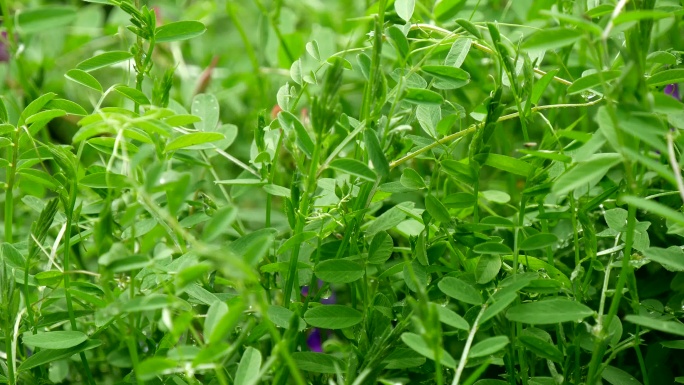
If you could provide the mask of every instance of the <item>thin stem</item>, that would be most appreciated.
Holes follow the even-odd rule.
[[[487,308],[487,304],[483,305],[474,322],[467,338],[466,343],[463,349],[461,357],[453,380],[451,385],[458,385],[464,369],[467,362],[467,358],[473,341],[479,325],[479,322],[484,313]]]
[[[311,161],[309,172],[306,183],[306,188],[300,202],[294,234],[299,234],[303,231],[309,211],[310,200],[316,186],[316,175],[318,168],[318,160],[321,150],[321,140],[317,134],[314,152]],[[301,243],[296,243],[291,254],[284,295],[284,299],[283,306],[288,307],[292,296],[292,292],[297,272],[297,265]]]
[[[266,100],[262,97],[265,93],[264,80],[261,74],[259,61],[253,46],[249,40],[249,39],[242,24],[233,7],[233,0],[227,2],[226,7],[227,13],[237,30],[240,36],[253,69],[256,82],[259,90],[259,95],[254,99],[259,100]]]
[[[484,123],[480,123],[476,125],[472,125],[466,129],[444,137],[436,141],[413,152],[408,154],[401,158],[390,163],[390,167],[391,169],[428,151],[438,146],[457,140],[482,128]],[[555,108],[574,108],[591,106],[600,103],[604,99],[597,99],[597,100],[590,102],[578,104],[562,104],[539,106],[531,109],[532,112]],[[501,116],[497,121],[497,123],[519,117],[519,112],[515,112],[507,115]]]
[[[672,168],[677,185],[680,196],[684,202],[684,181],[682,177],[681,168],[678,161],[676,157],[673,140],[673,131],[669,130],[667,136],[666,134],[667,139],[668,155],[669,161]]]
[[[628,277],[631,273],[632,275],[630,262],[631,258],[631,251],[634,240],[634,234],[636,223],[636,207],[633,205],[628,205],[628,213],[626,235],[625,247],[623,255],[621,270],[609,311],[605,318],[604,324],[609,326],[618,312],[623,293],[622,292]],[[606,325],[600,331],[602,338],[598,340],[592,355],[592,359],[590,363],[587,384],[595,384],[602,371],[599,370],[606,347],[607,341]]]
[[[71,231],[73,224],[73,217],[78,189],[77,181],[74,178],[69,193],[68,207],[65,207],[66,223],[66,227],[63,250],[64,256],[64,260],[63,264],[65,271],[69,269],[70,263],[70,255],[71,247],[70,243],[71,237]],[[70,278],[69,274],[64,274],[63,278],[65,297],[69,319],[72,330],[76,331],[78,330],[78,326],[76,322],[70,290]],[[81,352],[79,355],[84,367],[89,384],[95,384],[88,362],[84,352]]]
[[[11,327],[9,324],[9,320],[3,325],[5,332],[5,344],[6,362],[8,378],[8,385],[15,385],[16,381],[14,369],[14,360],[12,348],[12,333],[10,333]]]
[[[639,365],[642,375],[642,381],[644,385],[650,385],[648,373],[644,359],[641,350],[639,346],[640,339],[635,338],[633,347],[634,347],[637,357]],[[637,333],[639,332],[639,328],[637,325]]]
[[[5,222],[5,242],[9,243],[13,243],[13,212],[14,206],[13,195],[13,191],[16,174],[16,168],[18,153],[18,147],[20,134],[20,130],[17,126],[12,134],[12,143],[9,151],[11,151],[11,158],[6,168],[7,181],[6,185],[5,202],[5,214],[4,218]]]
[[[450,36],[459,37],[459,35],[453,32],[443,28],[434,25],[418,23],[413,25],[411,29],[424,29],[429,30],[445,35]],[[472,42],[472,46],[481,51],[490,54],[494,54],[495,51],[483,44],[476,42]],[[572,82],[554,75],[553,80],[555,81],[568,86],[572,84]],[[546,72],[538,68],[534,68],[534,72],[542,76],[546,75]]]

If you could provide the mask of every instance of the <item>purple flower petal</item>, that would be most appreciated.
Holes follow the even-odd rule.
[[[7,41],[7,33],[8,32],[4,31],[1,33],[2,37],[1,39],[0,37],[0,62],[8,62],[10,58],[10,54],[9,53],[8,48],[5,42]]]
[[[664,92],[665,94],[670,95],[676,99],[678,100],[680,99],[680,95],[679,84],[675,83],[674,84],[670,84],[665,87]]]
[[[323,352],[322,347],[322,339],[320,330],[318,328],[314,328],[311,332],[307,338],[307,344],[311,351],[316,352],[322,353]]]

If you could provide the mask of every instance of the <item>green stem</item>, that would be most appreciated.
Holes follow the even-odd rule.
[[[6,362],[8,378],[8,385],[15,385],[16,383],[15,375],[14,370],[14,358],[12,352],[12,333],[9,331],[12,330],[10,323],[7,321],[4,326],[5,332],[5,344]]]
[[[256,98],[256,100],[263,101],[267,99],[262,96],[266,94],[263,77],[261,75],[259,61],[254,48],[250,41],[242,24],[233,7],[234,0],[230,0],[226,5],[226,10],[230,19],[232,21],[240,36],[251,64],[258,87],[259,93]]]
[[[484,127],[482,123],[480,124],[470,126],[466,129],[444,137],[411,153],[408,154],[401,158],[390,163],[390,170],[438,146],[458,140]],[[603,99],[598,99],[591,102],[579,104],[557,104],[541,106],[538,106],[531,109],[532,113],[543,110],[559,108],[573,108],[593,106],[603,101]],[[515,112],[507,115],[501,116],[497,121],[497,123],[519,117],[519,112]]]
[[[18,154],[18,143],[20,134],[20,130],[17,126],[12,134],[11,157],[6,168],[7,178],[5,201],[5,214],[4,218],[5,222],[5,242],[9,243],[13,243],[13,212],[14,206],[13,195],[13,191],[16,173],[16,166]]]
[[[70,291],[70,275],[68,272],[70,264],[70,255],[71,247],[70,243],[71,237],[71,229],[73,225],[73,216],[78,189],[77,181],[73,180],[69,193],[69,198],[68,207],[65,207],[66,221],[66,226],[63,249],[64,257],[63,265],[65,272],[63,280],[64,284],[65,297],[70,324],[73,331],[77,331],[78,329],[74,313],[73,304]],[[79,355],[84,367],[89,384],[96,385],[89,367],[88,361],[83,351]]]
[[[311,161],[309,172],[307,179],[307,185],[300,203],[298,213],[296,226],[293,235],[299,234],[303,231],[309,211],[310,200],[316,186],[316,175],[318,168],[319,159],[321,151],[321,140],[317,134],[314,152]],[[297,273],[297,265],[301,244],[297,243],[294,247],[290,257],[290,261],[286,283],[283,306],[288,307],[292,296],[292,292]]]
[[[463,349],[461,357],[453,380],[452,385],[459,385],[460,378],[467,362],[467,358],[479,325],[479,322],[484,313],[487,308],[487,304],[483,305],[474,322],[467,338],[466,343]]]
[[[386,0],[380,0],[379,3],[378,13],[375,18],[374,39],[372,56],[371,61],[371,68],[369,76],[369,80],[365,87],[363,97],[360,118],[361,121],[366,121],[367,125],[375,95],[375,91],[379,69],[382,49],[382,40],[383,36],[382,29],[384,22],[384,11],[386,7]]]
[[[640,339],[635,338],[634,343],[634,347],[637,357],[639,365],[642,375],[642,383],[645,385],[650,385],[648,373],[642,353],[639,344]],[[639,331],[639,326],[637,326],[636,335]]]
[[[618,312],[623,289],[626,283],[628,276],[632,273],[630,264],[632,247],[634,240],[634,234],[636,223],[636,207],[633,205],[628,205],[628,212],[626,236],[625,247],[623,251],[623,256],[621,269],[611,305],[604,321],[604,327],[600,330],[601,336],[598,340],[595,346],[589,368],[587,385],[591,385],[596,383],[601,374],[599,369],[605,352],[608,340],[606,330]]]

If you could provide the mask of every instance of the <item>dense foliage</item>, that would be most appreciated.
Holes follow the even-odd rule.
[[[5,190],[0,267],[0,383],[171,384],[524,384],[684,384],[684,229],[682,163],[684,112],[678,85],[684,82],[684,3],[676,0],[193,0],[0,0],[2,20],[0,43],[0,163]]]

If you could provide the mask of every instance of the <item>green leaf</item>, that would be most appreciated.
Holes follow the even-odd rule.
[[[403,60],[408,56],[410,47],[408,40],[404,34],[404,32],[398,26],[394,25],[387,29],[387,34],[391,39],[397,51],[399,58]],[[361,56],[358,58],[366,58],[366,56]]]
[[[423,189],[427,187],[425,182],[418,172],[411,168],[406,168],[402,171],[402,175],[400,178],[400,182],[404,187],[415,190],[419,189]]]
[[[288,198],[291,196],[291,190],[285,187],[273,184],[269,184],[262,187],[268,194]]]
[[[434,361],[435,359],[435,349],[429,346],[421,336],[414,333],[406,332],[401,335],[402,341],[410,348],[416,352]],[[442,348],[438,347],[441,351],[441,364],[450,368],[456,368],[456,362],[450,354]]]
[[[41,111],[45,106],[45,105],[56,97],[55,93],[50,92],[40,96],[27,105],[22,112],[19,119],[18,125],[20,126],[25,124],[25,120],[29,117]]]
[[[578,322],[595,313],[592,309],[578,302],[563,298],[556,298],[554,299],[544,300],[517,305],[512,307],[507,311],[506,316],[510,321],[531,324],[552,324],[566,322]]]
[[[425,198],[425,205],[426,209],[431,216],[435,219],[443,224],[447,224],[451,222],[451,216],[448,211],[444,204],[431,194],[427,194]]]
[[[558,73],[561,70],[557,69],[553,69],[547,73],[538,80],[534,84],[531,95],[530,100],[532,104],[537,105],[542,97],[544,92],[553,79]]]
[[[35,334],[24,334],[22,339],[25,344],[38,348],[49,349],[66,349],[71,348],[80,344],[87,340],[87,335],[78,331],[54,331],[50,332],[43,332]]]
[[[307,157],[311,158],[313,154],[315,145],[309,134],[300,120],[291,113],[287,111],[281,111],[278,115],[278,120],[285,131],[294,131],[297,139],[297,146],[305,153]]]
[[[173,140],[167,144],[164,150],[165,153],[188,147],[195,145],[200,144],[216,141],[224,139],[224,135],[218,133],[204,132],[198,132],[194,133],[185,134]]]
[[[339,371],[343,371],[345,366],[341,360],[331,355],[314,352],[295,352],[291,354],[293,359],[296,364],[297,368],[308,372],[328,374],[334,374]]]
[[[684,336],[684,324],[679,322],[659,320],[644,316],[634,315],[629,315],[625,317],[626,321],[642,326],[646,328],[680,336]]]
[[[205,226],[202,233],[202,239],[206,242],[210,242],[214,240],[222,234],[225,234],[237,217],[237,210],[234,205],[228,205],[215,212],[211,219]]]
[[[468,358],[474,358],[486,356],[493,354],[497,352],[502,349],[509,344],[510,341],[507,336],[494,336],[496,337],[491,337],[479,342],[472,347],[468,354]]]
[[[66,78],[86,87],[101,93],[103,92],[103,88],[97,79],[88,73],[82,70],[78,69],[73,69],[68,71],[65,75]]]
[[[375,169],[381,178],[389,177],[390,169],[389,164],[383,151],[377,136],[375,132],[367,128],[364,132],[364,142],[369,155],[369,157]]]
[[[443,306],[435,305],[439,318],[440,322],[444,323],[455,328],[463,330],[470,330],[470,326],[466,320],[459,315],[453,311]]]
[[[180,115],[175,115],[165,118],[164,121],[167,124],[174,127],[181,127],[203,121],[201,120],[203,119],[198,116],[193,115],[189,114],[178,114]]]
[[[293,318],[296,314],[294,312],[282,306],[272,305],[268,307],[267,313],[268,317],[275,325],[285,329],[290,328],[292,325]],[[306,327],[304,320],[297,316],[298,331],[303,331]],[[283,271],[287,271],[287,263]]]
[[[541,269],[544,269],[549,277],[558,281],[567,288],[571,288],[572,284],[569,278],[562,273],[559,269],[551,265],[546,262],[534,257],[527,255],[519,257],[518,263],[525,265],[530,271],[537,271]],[[513,255],[506,255],[502,258],[508,262],[513,262]]]
[[[636,21],[647,20],[645,19],[657,20],[674,16],[672,13],[663,11],[651,10],[638,10],[636,11],[632,11],[622,12],[618,15],[617,15],[613,21],[614,25],[618,25],[629,22]]]
[[[559,350],[552,344],[542,339],[532,335],[520,335],[517,340],[530,351],[543,358],[549,359],[555,362],[559,363],[563,363],[564,359],[563,353]]]
[[[155,39],[157,43],[177,41],[189,39],[203,34],[206,30],[204,24],[198,21],[179,21],[175,22],[167,23],[155,29]]]
[[[664,347],[671,349],[684,349],[684,340],[672,340],[670,341],[661,341],[660,344]]]
[[[558,237],[554,234],[548,233],[538,233],[527,238],[521,242],[519,248],[523,250],[534,250],[543,249],[547,247],[552,246],[559,241]]]
[[[178,361],[160,356],[153,356],[142,361],[138,366],[135,376],[144,381],[152,380],[153,379],[164,374],[165,372],[170,371],[177,367]]]
[[[662,204],[653,201],[638,197],[630,196],[623,196],[619,199],[625,203],[636,206],[636,207],[668,219],[684,227],[684,214],[674,210]]]
[[[466,59],[472,45],[472,40],[468,38],[460,38],[456,39],[446,57],[444,63],[446,66],[460,67]],[[443,1],[438,4],[445,3]]]
[[[215,96],[211,94],[198,94],[193,98],[192,107],[192,114],[200,118],[200,121],[194,123],[194,127],[199,131],[205,131],[210,132],[215,130],[219,121],[219,103]]]
[[[394,6],[398,16],[404,20],[404,21],[409,22],[413,14],[415,7],[415,0],[395,0]]]
[[[103,343],[99,340],[89,340],[71,348],[54,350],[52,349],[46,349],[33,354],[22,363],[21,363],[17,369],[19,372],[29,370],[58,360],[67,359],[72,356],[81,352],[95,348]]]
[[[438,2],[434,9],[434,16],[436,20],[440,22],[444,22],[451,21],[452,18],[456,16],[459,11],[466,5],[466,0],[443,0]]]
[[[593,73],[582,77],[574,81],[567,89],[567,94],[570,95],[578,93],[584,91],[588,89],[592,89],[598,86],[603,84],[603,82],[608,82],[620,77],[620,75],[624,72],[615,70],[611,70],[609,71],[605,71]]]
[[[262,358],[260,351],[251,347],[247,347],[242,356],[235,375],[235,385],[255,385],[259,380],[259,374]]]
[[[647,79],[648,85],[653,86],[662,86],[674,83],[679,83],[684,82],[684,69],[671,69],[656,73]]]
[[[284,242],[281,245],[276,252],[277,255],[281,255],[292,249],[296,246],[308,241],[316,237],[319,233],[312,231],[302,231],[304,232],[297,233],[292,236]]]
[[[227,246],[226,250],[237,256],[240,256],[242,260],[253,266],[259,263],[268,251],[272,244],[278,231],[272,228],[264,228],[250,232],[234,241]]]
[[[113,65],[122,62],[127,61],[133,57],[131,53],[127,51],[109,51],[85,60],[78,64],[76,68],[83,71],[88,72]]]
[[[664,248],[652,247],[642,251],[645,257],[662,265],[666,269],[670,271],[684,271],[684,252],[679,246],[672,246],[666,249]]]
[[[467,184],[472,185],[475,179],[475,175],[472,166],[452,159],[448,159],[441,162],[442,170],[450,176],[457,180]]]
[[[76,19],[77,15],[76,8],[68,6],[42,6],[44,7],[31,8],[20,11],[16,16],[17,26],[22,34],[29,34],[48,30],[53,31],[58,28],[71,24]]]
[[[8,123],[8,112],[5,104],[4,97],[0,97],[0,124],[6,127]],[[0,135],[4,134],[4,130],[0,130]]]
[[[119,189],[129,187],[131,184],[129,180],[125,175],[108,172],[98,172],[96,173],[88,174],[79,180],[79,185],[81,186],[93,188],[110,188]]]
[[[371,170],[368,166],[361,162],[355,159],[343,158],[339,158],[332,161],[329,166],[334,169],[341,172],[369,181],[374,182],[377,177],[374,171]]]
[[[361,322],[363,318],[363,316],[361,312],[350,307],[339,305],[322,305],[311,308],[304,313],[304,319],[309,325],[320,328],[327,329],[341,329],[353,326]]]
[[[127,98],[140,105],[149,105],[151,104],[149,100],[146,95],[137,89],[122,85],[118,85],[114,87],[114,90],[123,96]]]
[[[214,342],[218,341],[212,341],[211,337],[218,324],[222,319],[228,312],[228,307],[225,302],[216,301],[211,304],[206,314],[206,317],[204,321],[203,333],[205,337],[207,343]]]
[[[58,110],[52,109],[54,110],[48,110],[37,113],[30,116],[25,120],[25,124],[31,124],[36,122],[41,123],[50,121],[58,117],[65,116],[66,112],[62,110]]]
[[[620,154],[614,153],[595,154],[586,161],[580,162],[560,176],[553,185],[552,190],[556,195],[563,195],[583,186],[598,182],[611,168],[621,162],[622,158]]]
[[[470,81],[470,74],[464,70],[453,66],[427,65],[421,68],[422,71],[435,77],[437,81],[434,86],[439,89],[456,89],[467,85]]]
[[[373,238],[369,246],[368,253],[368,263],[373,264],[378,264],[386,262],[391,256],[393,251],[393,240],[389,234],[384,231],[379,231]]]
[[[564,47],[568,45],[573,44],[581,38],[583,34],[581,30],[560,27],[556,28],[545,28],[542,30],[535,33],[522,43],[522,48],[528,50],[551,50]]]
[[[404,95],[404,100],[411,103],[419,105],[440,105],[444,102],[443,97],[439,94],[433,91],[425,89],[415,88],[407,88]]]
[[[44,107],[47,109],[52,109],[63,110],[68,114],[82,116],[89,114],[85,109],[78,104],[70,100],[58,98],[55,98],[48,102]]]
[[[399,369],[403,370],[407,368],[411,368],[421,366],[426,362],[426,358],[422,356],[416,355],[414,350],[406,348],[396,348],[382,361],[385,365],[385,369]]]
[[[530,175],[534,169],[532,165],[522,160],[507,156],[493,153],[489,153],[485,163],[487,165],[509,173],[526,177]]]
[[[38,282],[41,286],[49,286],[56,285],[60,283],[65,273],[55,270],[49,270],[47,271],[42,271],[36,274],[35,277]]]
[[[621,369],[608,365],[603,370],[601,374],[602,378],[612,385],[643,385],[635,377]]]
[[[314,271],[317,277],[325,282],[336,283],[350,283],[362,278],[365,272],[362,266],[355,262],[342,259],[337,260],[329,260],[323,261],[317,264]]]
[[[521,149],[517,150],[517,151],[530,156],[543,159],[547,159],[564,163],[572,163],[572,157],[553,151],[549,150],[542,150],[536,151]]]
[[[495,242],[487,242],[476,245],[473,249],[474,252],[480,254],[489,254],[493,255],[506,254],[513,254],[512,250],[506,245],[501,243]]]
[[[411,202],[404,202],[391,208],[372,221],[366,230],[366,235],[371,236],[381,231],[386,231],[391,229],[403,222],[407,215],[403,209],[412,209],[414,204]]]
[[[475,305],[480,305],[484,302],[480,292],[472,286],[464,281],[453,277],[446,277],[439,281],[438,286],[443,293],[462,302]]]
[[[317,61],[321,62],[321,56],[318,43],[316,40],[312,40],[306,44],[306,49],[308,54]]]
[[[478,29],[473,23],[468,20],[460,18],[456,20],[457,24],[459,24],[462,28],[475,37],[479,39],[482,39],[482,35]],[[463,5],[465,5],[466,1],[467,0],[463,0]]]
[[[507,308],[517,297],[517,292],[501,292],[493,295],[490,299],[488,307],[485,310],[481,318],[481,323],[483,323],[490,319],[494,317]]]
[[[480,256],[478,262],[476,266],[475,272],[476,282],[479,284],[484,284],[494,279],[498,274],[502,265],[501,258],[497,255],[483,254],[485,255]]]

